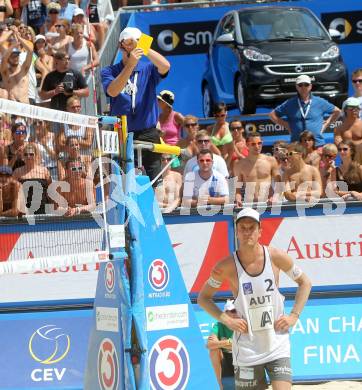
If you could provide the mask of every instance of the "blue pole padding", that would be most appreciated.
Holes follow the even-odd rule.
[[[120,118],[116,117],[108,116],[99,116],[98,119],[99,123],[112,125],[116,124],[120,122]]]

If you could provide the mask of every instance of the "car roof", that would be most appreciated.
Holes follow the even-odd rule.
[[[285,6],[276,6],[272,5],[270,6],[262,6],[246,7],[240,8],[234,11],[238,12],[245,11],[250,11],[254,10],[257,11],[274,9],[278,9],[283,10],[281,9],[296,10],[305,10],[310,11],[309,9],[305,7]]]

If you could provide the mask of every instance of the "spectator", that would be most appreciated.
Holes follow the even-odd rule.
[[[287,162],[287,152],[288,144],[283,141],[279,140],[274,143],[273,148],[273,156],[276,160],[278,165],[280,177],[283,177],[284,173],[287,168],[288,163]]]
[[[60,10],[61,9],[60,4],[59,4],[55,2],[49,2],[47,6],[47,12],[48,16],[44,25],[45,34],[49,33],[56,33],[57,31],[55,27],[55,26],[60,20],[59,16]]]
[[[181,130],[183,123],[184,118],[182,114],[173,110],[174,99],[174,95],[171,91],[163,90],[157,97],[159,107],[161,111],[158,117],[162,134],[162,137],[165,143],[172,145],[176,145],[179,141],[181,137]]]
[[[224,176],[217,171],[213,169],[213,153],[209,150],[201,150],[197,156],[198,170],[189,172],[185,175],[182,204],[186,207],[195,207],[201,205],[223,205],[228,202],[229,191],[227,182]]]
[[[73,24],[71,30],[72,30],[73,42],[70,43],[68,47],[68,54],[70,57],[70,67],[75,70],[79,71],[81,74],[87,78],[90,73],[90,69],[97,67],[99,64],[99,57],[97,52],[92,42],[87,42],[84,36],[83,31],[83,26],[80,24]]]
[[[70,35],[70,26],[68,21],[64,19],[61,19],[55,24],[56,34],[48,39],[48,46],[51,51],[53,55],[59,51],[63,51],[67,52],[69,45],[73,39]]]
[[[215,105],[214,110],[214,116],[216,121],[214,125],[207,128],[208,131],[211,136],[211,141],[220,151],[222,157],[227,160],[229,155],[232,155],[233,151],[233,139],[229,129],[229,125],[226,120],[227,112],[225,103],[222,102]]]
[[[102,48],[108,29],[108,24],[107,20],[113,20],[114,18],[112,9],[107,9],[107,2],[103,1],[95,0],[90,0],[88,4],[88,9],[89,21],[94,28],[95,29],[98,47],[99,49]]]
[[[72,23],[81,25],[83,29],[83,33],[85,38],[96,46],[99,51],[100,47],[101,46],[98,46],[95,29],[94,26],[88,23],[83,10],[80,8],[76,8],[74,11],[73,17],[72,19]]]
[[[174,157],[167,154],[163,154],[161,158],[162,168],[164,168],[168,164],[168,168],[163,172],[162,177],[162,181],[155,189],[155,194],[160,208],[165,209],[162,211],[168,213],[170,212],[180,205],[181,197],[182,177],[180,173],[172,171],[170,163]]]
[[[233,140],[233,153],[228,155],[227,161],[227,165],[230,167],[230,171],[233,171],[235,162],[242,158],[245,158],[248,154],[248,150],[244,136],[245,131],[240,120],[234,120],[230,122],[229,127]]]
[[[232,343],[233,331],[221,322],[215,322],[212,327],[211,334],[208,338],[207,343],[207,347],[209,350],[210,357],[220,389],[223,389],[222,377],[234,376],[234,369],[232,359]],[[224,306],[224,313],[231,316],[237,313],[232,300],[227,300]]]
[[[21,4],[20,0],[9,0],[11,1],[11,5],[13,10],[13,15],[12,15],[15,19],[20,20],[21,18],[22,8],[20,4]]]
[[[186,115],[184,118],[183,127],[186,133],[186,137],[179,140],[177,144],[181,149],[181,153],[179,157],[180,165],[178,171],[182,173],[185,167],[186,162],[192,157],[196,155],[199,151],[196,140],[196,135],[199,129],[198,118],[192,115]]]
[[[286,171],[284,176],[285,188],[284,196],[289,201],[304,201],[309,202],[320,199],[322,192],[322,184],[319,171],[316,167],[306,164],[303,159],[304,148],[299,144],[295,142],[288,146],[288,159],[289,169]]]
[[[360,104],[360,108],[359,115],[360,119],[362,119],[362,68],[360,68],[353,71],[352,76],[352,85],[355,92],[354,97],[358,99]]]
[[[281,181],[277,162],[274,157],[263,154],[262,149],[263,142],[260,134],[255,132],[256,133],[249,133],[246,137],[246,145],[248,148],[249,152],[247,157],[236,162],[234,168],[234,176],[238,178],[238,183],[243,183],[243,188],[236,188],[236,192],[235,201],[237,206],[241,208],[243,195],[244,195],[244,202],[266,202],[272,196],[272,180],[275,183]]]
[[[203,150],[210,150],[213,154],[213,169],[217,171],[222,174],[225,178],[229,178],[229,174],[225,160],[220,156],[214,153],[212,148],[216,148],[215,145],[211,144],[210,136],[206,130],[199,130],[196,135],[196,142],[199,152]],[[197,171],[199,167],[197,156],[194,156],[188,160],[185,166],[183,175],[185,179],[186,174],[190,172]]]
[[[47,53],[46,46],[46,39],[44,35],[36,35],[34,43],[34,54],[36,55],[35,66],[37,73],[37,86],[41,86],[44,79],[47,74],[54,70],[54,61],[53,57]]]
[[[9,124],[6,114],[0,112],[0,148],[4,149],[5,148],[10,144],[12,143],[12,135]]]
[[[337,194],[345,199],[354,200],[362,200],[362,167],[355,159],[356,150],[355,146],[351,140],[341,141],[338,146],[338,149],[342,162],[340,166],[336,168],[336,177],[337,181],[344,181],[348,186],[348,192],[343,189],[338,189]]]
[[[55,148],[55,135],[50,129],[51,123],[41,120],[34,120],[34,135],[35,133],[34,142],[36,143],[39,150],[42,165],[46,167],[50,173],[52,180],[57,180],[58,177],[57,172],[57,154]]]
[[[319,167],[320,158],[320,154],[317,150],[315,142],[315,138],[313,133],[307,130],[304,130],[300,135],[299,141],[304,148],[304,152],[303,156],[305,163],[316,167]]]
[[[77,7],[77,5],[72,3],[69,3],[68,0],[58,0],[58,2],[60,5],[61,6],[60,11],[60,18],[65,19],[70,23],[72,22],[72,18],[74,13],[74,11]]]
[[[328,194],[331,194],[331,191],[335,190],[336,172],[335,160],[338,154],[338,150],[335,144],[327,144],[323,146],[322,155],[319,167],[319,170],[322,182],[322,198],[329,197]],[[329,187],[327,191],[327,186]]]
[[[296,80],[297,96],[291,98],[286,101],[277,107],[270,113],[270,117],[273,122],[287,129],[291,136],[291,142],[298,141],[301,133],[307,129],[313,133],[315,137],[317,147],[324,145],[323,133],[328,127],[332,123],[339,117],[341,110],[324,99],[314,95],[311,93],[312,87],[312,79],[307,75],[300,75]],[[328,114],[328,118],[325,120],[323,119]],[[281,118],[286,116],[286,120]]]
[[[79,142],[80,152],[81,155],[88,156],[90,162],[92,152],[91,147],[93,143],[93,129],[85,126],[71,125],[67,124],[63,124],[60,126],[60,130],[57,136],[57,151],[66,151],[66,142],[69,137],[73,137],[77,138]],[[80,99],[76,96],[71,96],[67,101],[66,111],[79,114],[81,111],[81,104]]]
[[[0,217],[17,217],[19,214],[18,206],[19,192],[20,187],[19,182],[12,177],[12,168],[6,165],[1,165],[0,168]]]
[[[12,125],[11,130],[13,142],[7,146],[6,150],[6,154],[9,162],[9,166],[13,169],[13,171],[20,167],[24,165],[25,163],[23,159],[23,150],[27,143],[26,141],[27,135],[27,130],[25,125],[21,122],[17,122]]]
[[[58,191],[65,199],[67,206],[58,205],[58,212],[64,213],[65,216],[72,216],[92,212],[95,208],[95,187],[93,182],[86,174],[85,166],[78,160],[69,159],[65,164],[66,172],[65,180],[69,185],[69,190],[63,190],[59,189]]]
[[[70,96],[85,97],[89,96],[89,89],[85,80],[81,73],[69,68],[69,57],[66,53],[61,51],[54,54],[55,66],[55,70],[49,73],[45,78],[39,94],[42,99],[51,99],[51,108],[64,111],[66,110],[66,104],[67,100]]]
[[[122,59],[120,63],[103,68],[101,74],[104,91],[110,98],[111,115],[127,115],[128,129],[133,132],[135,140],[159,143],[160,141],[159,131],[156,126],[158,119],[158,106],[157,101],[156,88],[160,81],[167,76],[170,68],[170,64],[165,57],[150,48],[147,55],[149,61],[139,61],[144,53],[142,49],[137,47],[137,42],[142,34],[139,29],[127,27],[120,33],[119,42],[119,47],[122,53]],[[142,155],[142,159],[146,173],[152,180],[156,178],[161,169],[161,163],[160,158],[157,154],[146,151]]]
[[[24,103],[29,103],[29,97],[28,93],[29,87],[29,71],[32,61],[32,44],[28,41],[21,37],[20,33],[14,29],[12,33],[15,40],[13,41],[5,52],[1,62],[0,72],[2,77],[2,82],[4,87],[8,92],[8,99]],[[24,62],[20,65],[19,57],[21,52],[20,45],[26,50],[26,57]]]
[[[12,16],[14,11],[10,0],[4,0],[0,1],[0,23],[4,23],[6,19],[7,18],[11,16]]]
[[[45,206],[48,203],[47,190],[52,180],[48,169],[41,164],[41,157],[37,145],[34,143],[28,143],[24,148],[23,156],[25,164],[14,171],[13,176],[16,179],[22,184],[25,201],[26,213],[35,214],[45,214],[46,212]],[[25,186],[24,183],[28,183]]]
[[[362,121],[359,116],[360,112],[360,102],[357,98],[351,97],[344,101],[342,107],[344,114],[343,120],[341,125],[335,128],[334,133],[334,139],[337,146],[343,141],[351,140],[356,148],[356,161],[362,164]]]
[[[58,169],[58,176],[59,180],[64,180],[66,175],[65,164],[67,160],[77,160],[81,162],[85,169],[86,175],[89,175],[91,171],[90,162],[90,156],[84,155],[81,154],[80,142],[79,138],[72,136],[66,137],[65,152],[60,152],[58,155],[57,167]]]
[[[45,31],[45,26],[44,26],[46,19],[47,14],[47,10],[46,6],[49,0],[21,0],[21,4],[23,8],[22,16],[22,20],[24,20],[28,26],[32,27],[32,28],[36,34],[43,34]]]

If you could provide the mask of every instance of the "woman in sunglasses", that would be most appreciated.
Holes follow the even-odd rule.
[[[13,142],[7,146],[6,151],[7,157],[9,162],[9,166],[14,170],[24,165],[23,154],[23,150],[26,144],[27,134],[27,130],[25,125],[21,122],[16,122],[12,125],[11,130]]]
[[[315,138],[313,133],[307,130],[305,130],[300,134],[300,138],[299,140],[300,144],[304,147],[305,152],[304,152],[303,156],[305,163],[316,167],[319,167],[319,163],[321,158],[316,146],[316,143]]]
[[[360,102],[360,107],[359,116],[361,120],[362,118],[362,68],[360,68],[353,71],[352,76],[352,85],[355,92],[354,95],[355,99],[356,97]]]
[[[335,192],[344,199],[355,200],[362,200],[362,167],[355,159],[356,151],[355,146],[351,140],[347,140],[339,143],[338,147],[338,151],[342,161],[341,165],[336,169],[336,181],[343,181],[347,184],[348,188],[337,188],[339,189]]]
[[[53,54],[58,51],[68,51],[68,47],[69,45],[73,40],[73,38],[69,35],[70,29],[69,22],[65,19],[60,19],[55,25],[56,33],[60,35],[56,36],[55,36],[49,39],[48,44],[48,45],[51,50]]]
[[[24,148],[23,154],[24,164],[22,167],[18,168],[14,171],[13,177],[19,181],[22,185],[24,198],[22,207],[20,208],[23,214],[46,214],[46,205],[48,202],[47,190],[52,181],[48,169],[42,165],[39,150],[35,143],[28,143]]]
[[[319,166],[319,170],[322,182],[322,198],[328,197],[329,193],[333,195],[331,191],[335,190],[336,173],[336,169],[335,160],[338,154],[338,150],[335,144],[325,144],[322,149],[322,154]]]

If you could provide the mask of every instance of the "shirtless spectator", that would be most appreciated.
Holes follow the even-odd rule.
[[[362,164],[362,121],[359,117],[360,111],[360,103],[358,99],[353,97],[351,97],[343,102],[342,108],[344,112],[344,116],[342,124],[334,129],[335,144],[338,146],[343,141],[351,140],[356,148],[356,155],[355,160]]]
[[[354,90],[354,94],[353,96],[359,100],[360,106],[360,111],[359,116],[361,120],[362,118],[362,68],[358,68],[352,72],[351,78],[352,84]]]
[[[169,165],[162,175],[162,181],[155,189],[155,194],[159,205],[161,209],[164,209],[163,212],[170,212],[180,205],[181,197],[182,177],[180,173],[171,170],[171,165]],[[162,169],[163,168],[172,161],[173,157],[167,154],[163,154],[161,158]]]
[[[229,174],[225,160],[219,155],[214,153],[215,148],[219,152],[216,146],[212,144],[209,134],[206,130],[200,130],[196,135],[196,143],[199,151],[206,150],[210,150],[213,154],[213,169],[217,171],[222,174],[225,178],[229,177]],[[199,168],[197,157],[196,155],[188,160],[185,166],[184,173],[184,178],[187,173],[198,170]]]
[[[304,148],[298,143],[294,142],[288,146],[288,159],[289,167],[284,175],[285,189],[284,196],[289,201],[305,201],[309,202],[320,199],[322,192],[322,184],[319,171],[316,167],[306,164],[303,159]]]
[[[80,160],[68,160],[66,163],[66,173],[65,180],[69,185],[69,191],[63,191],[58,188],[59,194],[64,197],[67,203],[67,208],[62,205],[58,206],[58,211],[66,216],[72,216],[92,212],[95,208],[96,205],[95,200],[95,189],[93,181],[86,175],[85,167]]]
[[[233,140],[233,153],[229,154],[227,160],[227,164],[230,168],[231,171],[233,171],[235,163],[240,159],[244,158],[249,154],[248,149],[246,145],[246,141],[244,137],[245,133],[241,120],[233,120],[229,123],[229,127]]]
[[[0,168],[0,217],[17,217],[19,213],[18,206],[19,192],[20,186],[19,182],[12,177],[12,168],[6,165],[2,165]]]
[[[319,170],[322,182],[322,198],[328,197],[328,193],[327,186],[330,187],[330,193],[335,190],[336,172],[335,160],[337,156],[338,150],[335,144],[327,144],[323,146],[322,151],[321,162],[320,160]]]
[[[275,183],[281,181],[277,162],[274,157],[266,155],[262,153],[262,139],[260,134],[256,132],[247,135],[246,140],[246,146],[248,147],[249,153],[247,157],[236,162],[234,168],[234,176],[238,178],[238,185],[236,190],[235,201],[238,207],[242,207],[242,190],[244,190],[244,202],[265,202],[270,199],[272,192],[271,184],[273,179]],[[240,183],[243,183],[244,188],[240,188]]]
[[[13,35],[15,39],[4,53],[1,64],[0,71],[2,78],[3,87],[8,91],[8,99],[29,104],[29,71],[31,64],[33,51],[32,48],[32,43],[22,38],[19,32],[14,29],[13,31]],[[20,44],[26,51],[26,57],[24,62],[20,65],[19,59],[21,51],[20,48]]]
[[[319,167],[320,158],[320,154],[319,151],[316,146],[316,141],[313,133],[307,130],[304,130],[300,135],[300,140],[299,138],[300,143],[304,148],[304,152],[303,157],[306,164],[312,165],[316,167]]]
[[[222,205],[228,203],[229,197],[229,191],[227,182],[224,176],[216,170],[213,170],[213,155],[211,151],[203,149],[197,156],[198,170],[187,173],[184,179],[184,184],[182,204],[185,207],[193,207],[207,205]]]

